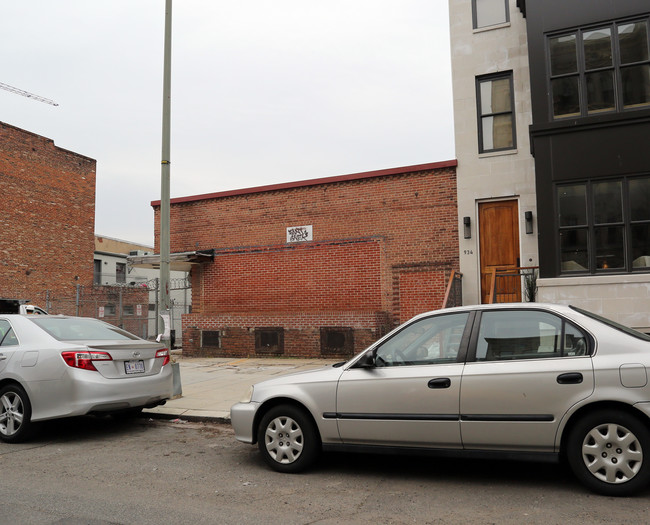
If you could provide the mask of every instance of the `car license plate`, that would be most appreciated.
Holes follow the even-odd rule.
[[[145,372],[145,366],[143,360],[133,360],[129,361],[125,361],[124,366],[125,364],[125,370],[126,374],[139,374]]]

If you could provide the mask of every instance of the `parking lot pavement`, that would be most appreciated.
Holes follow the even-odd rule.
[[[277,376],[289,373],[305,371],[331,365],[341,359],[280,358],[194,358],[179,356],[173,356],[180,366],[182,395],[169,401],[165,405],[151,409],[145,409],[143,413],[153,417],[193,420],[212,420],[222,422],[230,422],[230,407],[242,399],[252,384]]]

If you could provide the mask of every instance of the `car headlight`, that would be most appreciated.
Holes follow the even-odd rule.
[[[248,391],[247,393],[241,400],[242,403],[249,403],[251,400],[253,395],[254,387],[252,386],[250,386]]]

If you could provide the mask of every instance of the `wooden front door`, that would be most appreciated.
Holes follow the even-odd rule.
[[[519,228],[518,217],[518,203],[515,199],[510,201],[489,202],[479,204],[479,234],[480,256],[481,286],[481,303],[487,303],[489,299],[493,268],[516,268],[520,266]],[[497,300],[501,302],[521,301],[521,284],[519,276],[501,277],[497,281],[499,296]]]

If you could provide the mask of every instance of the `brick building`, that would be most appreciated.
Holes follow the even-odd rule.
[[[9,311],[20,301],[36,304],[52,314],[65,314],[98,317],[143,336],[141,325],[147,322],[148,290],[137,286],[93,286],[95,240],[94,236],[96,164],[94,159],[57,147],[52,140],[7,124],[0,122],[0,191],[3,197],[2,211],[0,215],[0,307]],[[134,314],[127,318],[112,318],[101,313],[116,304],[134,310],[136,304],[146,305],[141,316]]]
[[[30,301],[45,306],[46,297],[74,297],[76,285],[92,284],[93,274],[95,185],[96,160],[57,147],[52,140],[0,122],[0,190],[3,199],[0,217],[0,298]]]
[[[215,355],[246,356],[258,354],[275,354],[291,356],[348,355],[365,347],[395,325],[418,313],[441,307],[448,278],[459,267],[455,160],[365,173],[173,199],[171,203],[171,252],[192,254],[201,250],[214,250],[214,257],[192,267],[192,313],[183,317],[183,347],[185,355]],[[156,251],[159,247],[160,201],[153,202],[156,224]]]

